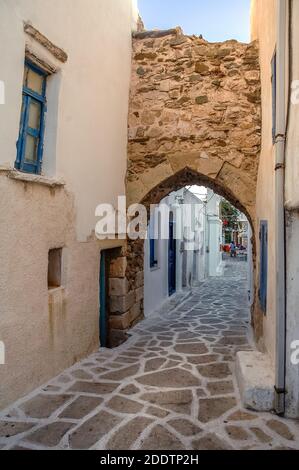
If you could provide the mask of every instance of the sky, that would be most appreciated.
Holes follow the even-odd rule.
[[[250,6],[251,0],[144,0],[138,0],[140,14],[145,24],[146,29],[168,29],[177,26],[181,26],[185,34],[191,35],[193,34],[198,35],[202,34],[204,38],[210,42],[219,42],[231,39],[236,39],[242,42],[250,42]]]

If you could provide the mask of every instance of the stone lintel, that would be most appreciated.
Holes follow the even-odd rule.
[[[137,39],[159,38],[171,35],[182,35],[183,33],[182,29],[179,27],[175,28],[174,28],[166,30],[154,30],[138,32],[134,32],[133,35],[133,39]]]
[[[30,36],[36,41],[44,47],[57,59],[61,62],[64,63],[67,61],[68,57],[65,51],[62,50],[62,49],[55,45],[47,38],[28,22],[24,22],[24,32]]]
[[[57,68],[55,65],[51,64],[44,60],[40,57],[26,44],[25,48],[25,52],[26,58],[27,59],[34,64],[49,74],[53,74],[57,72]]]

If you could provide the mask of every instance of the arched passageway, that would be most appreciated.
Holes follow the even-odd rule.
[[[222,43],[209,43],[200,37],[186,36],[178,28],[173,30],[136,33],[133,39],[132,77],[130,95],[127,189],[127,204],[142,203],[148,207],[159,202],[166,195],[180,187],[192,184],[207,186],[227,199],[248,217],[255,234],[255,205],[257,173],[261,139],[260,75],[257,43],[243,44],[233,40]],[[126,330],[143,316],[143,241],[128,241],[128,247],[118,262],[123,267],[125,299],[122,304],[125,311],[118,312],[125,322],[116,314],[112,320],[112,330],[121,324]],[[257,333],[260,329],[259,316],[254,314],[252,320]]]
[[[252,237],[250,245],[252,250],[252,269],[255,270],[255,226],[252,217],[251,207],[244,207],[228,187],[223,186],[220,182],[205,175],[199,174],[187,168],[166,179],[160,184],[155,187],[140,201],[147,209],[149,219],[150,213],[150,206],[159,204],[164,198],[175,191],[187,186],[204,186],[210,189],[227,200],[248,218],[251,227]],[[126,277],[129,282],[129,292],[134,291],[136,300],[135,307],[142,317],[143,311],[144,285],[143,287],[144,273],[144,239],[139,240],[128,240],[128,248],[126,254]],[[252,323],[254,327],[257,327],[253,309]],[[253,289],[252,296],[255,297],[254,287]],[[253,272],[253,277],[256,275]],[[141,300],[141,305],[138,304]]]

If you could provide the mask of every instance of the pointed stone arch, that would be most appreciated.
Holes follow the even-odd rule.
[[[214,178],[198,172],[188,167],[183,168],[183,169],[159,182],[147,193],[142,198],[139,202],[148,208],[152,204],[157,204],[164,198],[172,192],[180,189],[186,186],[198,185],[199,186],[204,186],[211,189],[219,195],[225,198],[234,206],[246,215],[251,224],[253,231],[254,231],[255,214],[254,209],[254,195],[251,194],[252,190],[244,181],[239,181],[236,189],[233,185],[230,187],[220,178]],[[235,190],[239,189],[242,184],[242,189],[239,193]]]

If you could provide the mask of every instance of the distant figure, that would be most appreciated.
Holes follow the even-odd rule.
[[[234,242],[232,241],[230,245],[230,256],[232,257],[236,257],[237,253],[236,250],[236,246]]]

